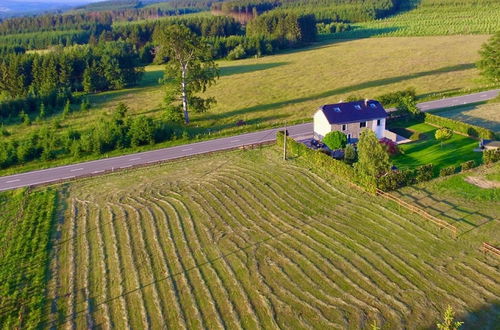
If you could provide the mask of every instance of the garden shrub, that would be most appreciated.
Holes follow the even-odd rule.
[[[399,153],[399,149],[397,143],[385,137],[379,140],[379,141],[385,148],[389,155],[394,155]]]
[[[326,146],[332,150],[340,149],[345,147],[347,143],[347,136],[343,133],[339,131],[333,131],[326,134],[322,141]]]
[[[441,127],[447,127],[455,132],[465,134],[469,136],[474,137],[486,139],[494,139],[495,135],[493,131],[485,128],[469,124],[459,121],[439,116],[434,115],[429,113],[425,113],[424,118],[424,122],[431,124]]]
[[[474,160],[470,160],[461,164],[461,170],[463,171],[471,169],[475,167],[475,163]]]
[[[353,145],[349,144],[350,145],[347,145],[344,151],[344,161],[347,163],[352,164],[357,161],[357,153]]]
[[[416,92],[414,88],[409,88],[407,89],[393,92],[381,95],[376,98],[382,105],[387,106],[394,105],[398,104],[403,97],[409,97],[414,100],[416,96]]]
[[[426,165],[419,166],[416,171],[416,178],[415,178],[417,183],[424,182],[431,180],[434,176],[433,172],[434,168],[433,164],[424,164]]]
[[[456,171],[456,167],[454,166],[450,166],[448,167],[442,168],[439,173],[440,176],[442,177],[454,174]]]
[[[497,162],[500,160],[500,149],[496,149],[494,150],[484,150],[483,153],[483,161],[485,164],[489,164]]]
[[[385,175],[377,179],[377,186],[380,190],[387,191],[394,190],[415,183],[415,171],[411,170],[405,170],[401,171],[393,171],[389,172]]]

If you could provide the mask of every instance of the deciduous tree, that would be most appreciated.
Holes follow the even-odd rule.
[[[323,139],[323,143],[327,146],[332,150],[344,148],[346,146],[347,142],[347,136],[343,133],[339,131],[333,131],[328,133],[327,133],[325,137]]]
[[[496,83],[500,82],[500,31],[498,31],[490,40],[483,45],[480,51],[481,58],[477,65],[480,70],[482,75],[493,82]]]
[[[453,135],[453,131],[450,129],[446,127],[444,127],[437,130],[436,131],[435,136],[436,140],[440,141],[442,147],[444,141],[451,139]]]
[[[356,164],[356,169],[365,175],[373,177],[380,177],[389,171],[391,165],[389,160],[389,156],[383,145],[379,143],[379,141],[373,131],[367,129],[361,132],[358,144],[358,156],[359,160]]]
[[[206,111],[215,102],[215,98],[208,98],[204,99],[195,95],[197,92],[203,92],[211,85],[215,82],[218,77],[218,68],[214,61],[208,44],[204,42],[188,28],[182,25],[171,25],[164,28],[159,28],[155,30],[155,39],[159,46],[159,55],[167,57],[168,61],[166,67],[165,82],[167,86],[167,94],[165,100],[168,106],[174,105],[180,101],[181,103],[185,123],[189,123],[189,110],[191,107],[194,111],[201,112]]]

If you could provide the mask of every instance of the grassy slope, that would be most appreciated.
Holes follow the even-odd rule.
[[[398,194],[424,208],[430,213],[448,221],[454,222],[462,231],[466,235],[476,235],[477,230],[473,230],[481,227],[498,228],[498,222],[500,218],[500,210],[497,208],[500,201],[500,188],[484,189],[469,183],[464,180],[468,176],[478,177],[483,179],[500,181],[500,164],[490,166],[482,166],[466,172],[454,175],[450,177],[439,178],[428,182],[404,188],[399,190]],[[488,236],[483,239],[498,246],[499,242],[499,236],[495,228],[492,236]]]
[[[500,99],[493,102],[484,102],[468,105],[442,109],[432,112],[435,114],[441,116],[484,127],[488,128],[500,135]]]
[[[456,241],[415,215],[406,213],[382,199],[359,192],[332,177],[321,177],[294,161],[282,162],[279,151],[273,147],[259,150],[229,152],[68,184],[66,221],[61,225],[61,247],[52,281],[59,284],[51,294],[56,297],[50,317],[57,324],[75,325],[82,328],[95,324],[112,324],[116,327],[192,327],[295,328],[313,327],[324,328],[343,327],[362,328],[373,321],[391,327],[429,327],[449,303],[465,318],[474,314],[467,323],[469,328],[491,326],[496,313],[489,307],[500,293],[495,259],[477,251],[484,237],[498,235],[498,227],[491,223]],[[69,291],[77,292],[75,296],[66,296]],[[65,241],[76,234],[78,238]]]
[[[441,145],[441,143],[435,139],[435,135],[436,127],[423,123],[417,123],[406,126],[409,130],[422,132],[425,136],[423,139],[405,144],[400,146],[401,153],[391,158],[396,166],[403,168],[414,168],[420,165],[431,163],[434,164],[436,172],[441,168],[449,166],[458,166],[464,162],[470,160],[474,160],[478,165],[482,160],[482,153],[472,151],[479,146],[477,141],[461,135],[454,134],[452,138]]]
[[[39,190],[29,193],[24,190],[0,193],[0,244],[2,248],[0,254],[0,329],[33,328],[42,320],[46,283],[46,271],[48,263],[49,253],[48,246],[50,231],[55,210],[56,192],[52,190]]]

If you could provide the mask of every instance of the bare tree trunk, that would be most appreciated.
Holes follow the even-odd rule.
[[[187,65],[183,65],[181,66],[182,74],[181,84],[182,102],[183,110],[185,122],[187,124],[189,123],[188,104],[186,86],[186,81]]]

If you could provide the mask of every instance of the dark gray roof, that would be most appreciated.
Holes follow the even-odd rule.
[[[381,104],[375,100],[362,100],[358,101],[324,105],[318,109],[322,111],[330,124],[340,124],[365,121],[369,120],[385,118],[387,117],[387,113]]]

